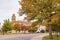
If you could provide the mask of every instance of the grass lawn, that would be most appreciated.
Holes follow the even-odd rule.
[[[4,35],[8,35],[12,33],[7,32],[9,33],[4,33]],[[1,33],[0,31],[0,35],[3,35],[2,31]]]
[[[60,40],[60,34],[57,38],[57,35],[53,35],[53,40]],[[43,36],[43,40],[49,40],[49,36],[45,36],[44,38]]]
[[[0,35],[2,35],[2,32],[0,32]]]

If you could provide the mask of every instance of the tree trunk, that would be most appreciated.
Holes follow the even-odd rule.
[[[26,29],[23,29],[25,35],[26,32]]]
[[[53,40],[52,31],[51,25],[49,25],[49,40]]]
[[[3,30],[3,36],[5,34]]]
[[[57,38],[59,34],[58,33],[60,32],[57,32],[56,36],[57,34]]]
[[[6,34],[5,33],[5,31],[2,31],[2,35]]]
[[[17,31],[16,29],[16,33],[17,35]]]

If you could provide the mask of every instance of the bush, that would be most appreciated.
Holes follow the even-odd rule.
[[[47,29],[46,32],[49,32]]]
[[[39,31],[42,33],[45,33],[45,31],[43,30]]]
[[[28,31],[33,33],[37,31],[37,27],[31,27]]]
[[[29,32],[33,33],[37,31],[35,30],[29,30]]]

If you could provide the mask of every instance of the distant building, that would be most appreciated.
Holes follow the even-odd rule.
[[[16,17],[14,13],[12,16],[12,20],[11,18],[12,22],[11,20],[13,26],[17,23],[19,23],[21,28],[23,29],[21,30],[25,29],[25,30],[29,29],[31,24],[33,23],[31,22],[26,21],[28,20],[16,20]]]
[[[16,17],[14,13],[12,16],[12,23],[16,21]]]

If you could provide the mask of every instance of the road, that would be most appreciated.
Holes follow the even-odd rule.
[[[33,38],[34,37],[41,35],[42,37],[43,33],[39,33],[41,34],[20,34],[8,35],[0,35],[0,40],[29,40]]]

